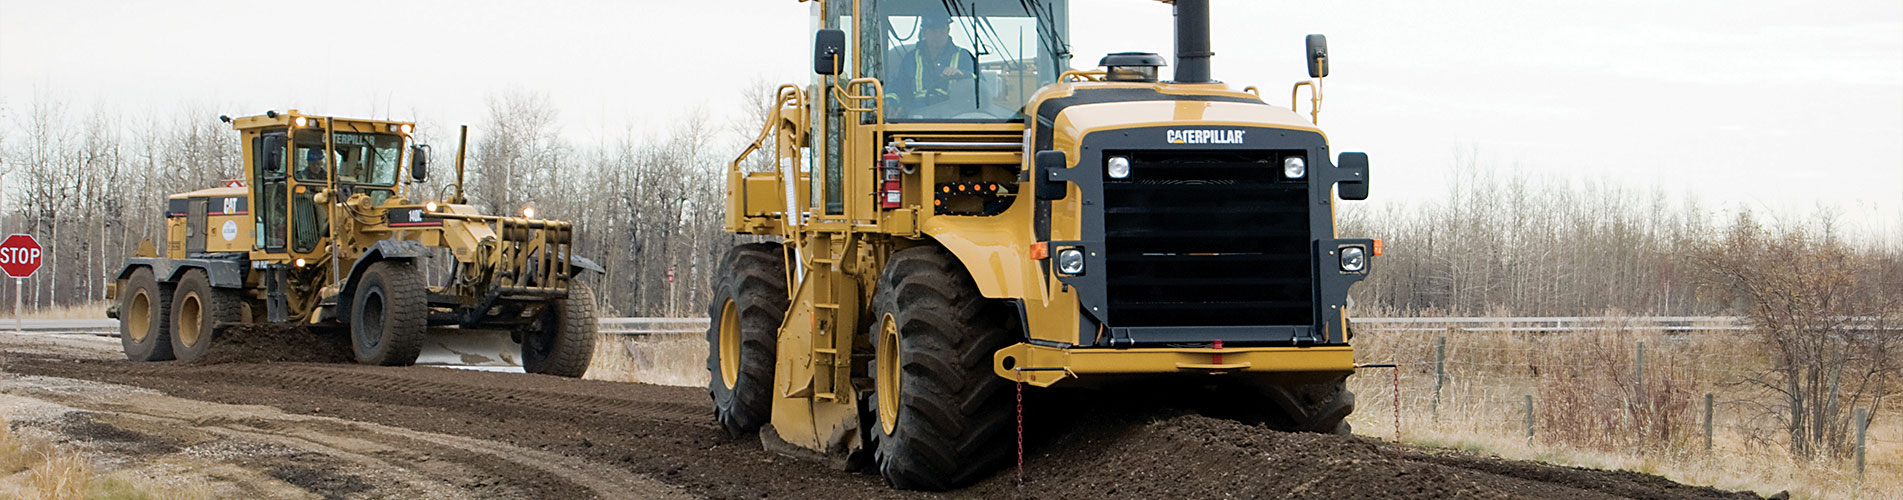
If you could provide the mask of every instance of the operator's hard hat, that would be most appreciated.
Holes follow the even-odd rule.
[[[921,15],[921,26],[928,27],[941,27],[951,24],[951,19],[947,13],[940,11],[931,11]]]

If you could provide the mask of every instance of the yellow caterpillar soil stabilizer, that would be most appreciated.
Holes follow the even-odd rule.
[[[974,482],[1004,464],[1012,452],[1012,383],[1041,387],[1167,388],[1290,431],[1345,432],[1354,400],[1342,382],[1354,369],[1349,326],[1342,312],[1350,286],[1368,275],[1378,241],[1335,236],[1335,200],[1363,200],[1369,191],[1366,154],[1333,152],[1310,112],[1270,104],[1251,88],[1238,90],[1210,78],[1209,1],[1173,1],[1177,51],[1173,82],[1158,78],[1165,58],[1149,53],[1110,53],[1095,70],[1071,70],[1067,2],[1034,0],[813,0],[815,59],[810,83],[782,86],[759,141],[741,155],[771,154],[771,170],[747,173],[737,159],[727,178],[727,228],[735,233],[775,236],[779,242],[736,245],[713,281],[708,365],[715,418],[735,436],[756,431],[771,449],[873,467],[899,489],[949,489]],[[1318,107],[1328,60],[1324,38],[1310,34],[1307,56],[1312,107]]]

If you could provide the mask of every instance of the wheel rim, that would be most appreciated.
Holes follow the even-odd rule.
[[[358,314],[361,333],[360,342],[366,349],[373,349],[379,345],[384,329],[385,301],[381,290],[373,288],[366,293]]]
[[[142,288],[133,294],[129,303],[125,324],[127,328],[127,333],[134,342],[144,342],[152,327],[151,322],[152,316],[150,295]]]
[[[181,343],[187,346],[196,346],[201,338],[202,314],[202,302],[200,296],[196,293],[188,293],[181,301],[178,317],[178,326],[176,333]]]
[[[733,300],[727,300],[723,306],[720,321],[720,329],[718,333],[718,355],[722,381],[727,389],[732,389],[736,386],[740,362],[741,336],[737,307]]]
[[[899,332],[894,318],[890,313],[882,316],[881,330],[876,350],[876,360],[877,374],[875,390],[878,401],[877,407],[878,417],[884,433],[889,435],[895,430],[900,406],[899,395],[900,387]]]

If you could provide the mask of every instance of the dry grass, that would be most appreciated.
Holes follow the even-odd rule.
[[[141,479],[99,474],[88,459],[77,453],[62,449],[43,439],[32,439],[13,433],[10,422],[0,417],[0,498],[27,500],[94,500],[113,499],[136,500],[193,500],[211,498],[203,484],[195,483],[161,487]]]
[[[83,304],[51,307],[35,309],[30,308],[21,316],[26,319],[106,319],[106,310],[111,303],[106,301],[97,301]],[[0,304],[0,319],[11,320],[15,318],[13,311],[13,304]]]
[[[1794,462],[1782,448],[1781,434],[1763,408],[1764,395],[1739,382],[1769,362],[1735,333],[1667,334],[1624,325],[1612,325],[1600,329],[1560,334],[1454,331],[1366,330],[1357,337],[1357,356],[1362,363],[1395,362],[1400,364],[1398,394],[1393,371],[1373,368],[1350,380],[1359,404],[1352,421],[1359,434],[1394,439],[1398,396],[1402,442],[1467,449],[1508,457],[1599,468],[1624,469],[1661,475],[1682,482],[1766,493],[1788,490],[1798,498],[1903,498],[1903,428],[1892,418],[1877,419],[1870,430],[1866,474],[1859,480],[1850,461]],[[1435,412],[1435,340],[1447,338],[1446,374]],[[1706,392],[1715,395],[1713,452],[1704,450],[1704,400]],[[1644,390],[1640,392],[1635,371],[1637,343],[1645,342]],[[1525,399],[1534,396],[1534,438],[1525,437]]]
[[[599,336],[596,350],[585,378],[592,379],[676,386],[705,386],[710,378],[705,365],[707,350],[704,335],[700,333],[681,334],[616,335],[606,334]]]

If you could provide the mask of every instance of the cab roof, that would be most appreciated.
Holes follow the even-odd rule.
[[[231,120],[232,128],[242,131],[264,128],[291,127],[308,128],[321,128],[326,119],[330,119],[338,131],[401,133],[404,125],[409,125],[413,131],[414,122],[337,117],[302,113],[298,110],[294,109],[281,113],[272,111],[262,115],[239,117]]]

